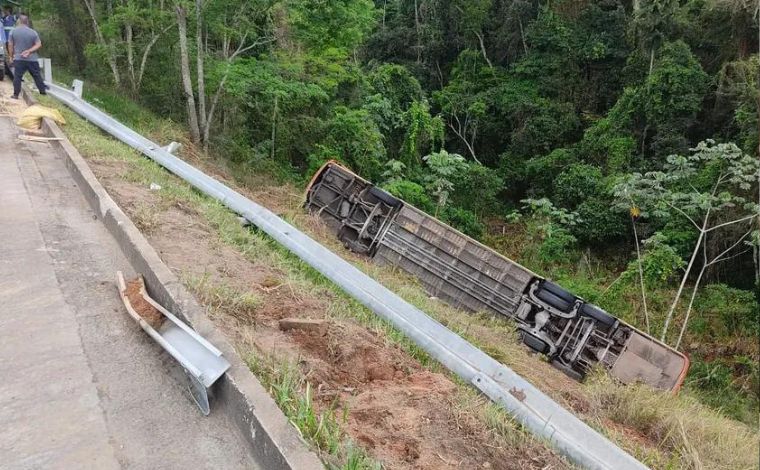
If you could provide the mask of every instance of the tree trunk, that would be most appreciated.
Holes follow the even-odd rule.
[[[480,46],[482,54],[484,59],[487,63],[489,67],[489,68],[493,68],[493,66],[487,55],[487,54],[482,34],[476,32],[475,34],[479,41]]]
[[[421,62],[421,51],[422,47],[421,42],[420,25],[418,7],[418,0],[414,0],[415,25],[415,30],[417,42],[416,48],[417,50],[417,63]]]
[[[645,322],[647,334],[651,334],[650,324],[648,310],[645,285],[643,273],[643,269],[638,237],[637,232],[635,219],[631,217],[635,240],[636,249],[641,291],[645,318]]]
[[[155,33],[152,37],[150,41],[146,46],[143,52],[139,69],[137,75],[136,81],[138,91],[141,85],[147,65],[147,61],[151,51],[154,46],[160,38],[162,34],[166,32],[169,29],[167,28],[160,33]]]
[[[202,18],[203,0],[196,0],[196,62],[197,72],[198,104],[198,110],[199,126],[202,130],[206,128],[206,104],[205,81],[204,58],[205,53],[203,41],[203,22]]]
[[[678,304],[684,288],[703,240],[707,223],[707,217],[706,217],[701,230],[694,250],[676,294],[667,314],[660,340],[665,342],[666,335],[675,310]]]
[[[188,45],[187,36],[187,13],[184,7],[178,5],[176,8],[176,13],[179,37],[179,42],[181,73],[181,78],[186,101],[188,125],[189,126],[192,139],[195,143],[199,143],[201,138],[200,133],[190,70]]]
[[[522,21],[518,12],[518,25],[519,27],[521,40],[523,47],[525,55],[529,54],[528,53],[528,46],[526,40],[523,26]]]
[[[704,265],[701,270],[695,283],[691,296],[684,321],[680,331],[678,339],[675,345],[675,349],[678,350],[679,348],[688,324],[694,301],[701,281],[704,273],[706,269],[706,265]]]
[[[705,235],[702,252],[703,254],[703,264],[694,286],[683,324],[676,344],[674,348],[678,349],[682,340],[685,331],[687,327],[690,316],[693,306],[694,300],[704,274],[711,265],[729,259],[729,258],[724,257],[741,243],[746,237],[750,236],[753,230],[751,224],[749,229],[745,234],[740,237],[731,245],[708,262],[707,247],[707,236]]]
[[[278,110],[278,98],[279,97],[275,96],[274,101],[272,118],[271,141],[271,149],[270,156],[273,161],[275,157],[275,151],[276,129],[276,122]]]
[[[116,60],[115,53],[112,42],[107,42],[103,35],[98,22],[94,0],[85,0],[84,3],[87,10],[90,16],[97,42],[107,50],[107,61],[112,72],[112,74],[116,88],[121,88],[121,79]],[[109,10],[111,7],[109,2],[109,4]]]
[[[132,91],[136,93],[138,86],[136,81],[136,77],[134,55],[133,32],[133,28],[131,24],[127,24],[125,27],[125,39],[127,51],[127,58],[128,70]]]
[[[655,50],[654,46],[652,46],[650,54],[650,61],[648,75],[651,75],[653,70],[655,54]]]
[[[203,142],[204,152],[208,151],[211,124],[212,124],[217,106],[222,93],[223,93],[224,87],[229,74],[229,69],[225,73],[220,82],[212,100],[208,115],[203,130]]]

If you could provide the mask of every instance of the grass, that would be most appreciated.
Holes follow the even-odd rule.
[[[265,264],[283,272],[289,283],[297,290],[314,297],[332,299],[325,314],[337,320],[353,320],[373,331],[390,344],[397,345],[425,368],[434,371],[441,371],[440,365],[396,328],[348,296],[323,276],[261,232],[241,226],[236,216],[219,203],[202,195],[154,163],[99,132],[93,132],[92,128],[68,109],[59,106],[49,99],[46,104],[60,108],[69,124],[65,128],[70,140],[88,160],[100,163],[122,162],[128,165],[123,177],[126,181],[145,187],[153,183],[160,185],[162,190],[156,192],[161,200],[159,206],[153,208],[158,214],[164,208],[181,201],[202,216],[214,230],[220,241],[236,249],[249,260]],[[320,440],[335,433],[332,427],[339,422],[328,414],[320,418],[325,429],[315,426],[315,418],[309,414],[307,405],[312,406],[308,383],[293,378],[293,369],[280,364],[269,367],[273,395],[288,393],[297,408],[285,411],[307,440],[328,455],[340,455],[351,468],[374,468],[363,464],[366,460],[354,443],[337,444]],[[207,278],[184,277],[183,281],[212,311],[240,316],[253,317],[245,312],[256,309],[257,299],[236,291],[228,286],[213,285]],[[495,418],[490,420],[495,434],[511,443],[520,442],[526,446],[539,445],[532,437],[521,430],[504,414],[504,419],[497,427]],[[493,405],[477,400],[472,409],[482,406],[490,410],[481,416],[494,416]],[[144,225],[149,225],[153,219],[146,210]],[[459,382],[460,389],[469,391],[469,386]],[[255,369],[254,373],[260,374],[265,369]],[[255,362],[248,365],[255,368]]]
[[[246,362],[251,370],[269,391],[275,401],[302,436],[318,450],[329,468],[350,470],[381,469],[381,465],[368,456],[366,452],[346,437],[341,425],[346,422],[347,410],[341,410],[331,407],[321,411],[317,409],[312,399],[313,390],[300,371],[296,363],[279,361],[275,358],[251,354],[246,358]]]
[[[594,381],[581,389],[583,394],[591,399],[591,409],[585,417],[592,425],[606,433],[623,447],[655,468],[757,468],[757,437],[753,430],[703,406],[688,393],[673,397],[642,387],[621,387],[605,381]],[[440,370],[440,366],[396,329],[350,298],[317,272],[258,231],[242,228],[236,217],[220,204],[204,197],[148,160],[140,157],[135,152],[99,133],[67,110],[62,109],[69,124],[65,129],[71,140],[90,161],[129,163],[124,179],[140,185],[160,184],[162,205],[182,202],[204,217],[222,242],[233,247],[250,260],[269,265],[282,272],[288,283],[307,294],[331,299],[327,314],[334,319],[353,319],[378,334],[389,343],[396,344],[430,370]],[[414,279],[390,269],[382,268],[345,253],[338,243],[301,211],[298,204],[290,204],[285,212],[288,220],[322,241],[335,251],[349,258],[360,268],[411,302],[535,383],[540,383],[545,369],[536,368],[536,358],[527,354],[518,343],[511,325],[488,316],[466,315],[428,297]],[[341,422],[335,409],[320,413],[313,408],[310,387],[291,365],[272,360],[248,364],[258,374],[269,374],[268,385],[274,396],[282,395],[288,416],[310,442],[331,456],[340,455],[342,465],[357,465],[348,468],[364,468],[365,456],[352,443],[336,438]],[[512,445],[528,445],[533,439],[521,431],[503,410],[486,401],[465,384],[459,382],[459,408],[465,416],[473,416],[498,438]],[[224,286],[213,285],[206,279],[184,279],[204,302],[221,311],[256,309],[256,300]],[[624,430],[620,432],[609,425],[610,421],[640,433],[651,445],[633,442]],[[561,395],[561,390],[548,390],[555,396]],[[245,180],[250,176],[241,173],[240,178]]]
[[[201,304],[207,307],[209,311],[217,316],[223,314],[243,322],[251,322],[255,315],[256,310],[260,308],[262,299],[251,291],[241,292],[230,285],[211,281],[208,275],[198,276],[187,275],[182,278],[183,283],[193,292]]]
[[[607,376],[599,376],[589,384],[588,389],[598,415],[637,430],[660,446],[670,458],[646,462],[659,468],[706,469],[752,469],[758,467],[758,435],[756,431],[738,422],[730,420],[704,406],[690,394],[673,395],[668,393],[654,391],[642,385],[622,386],[615,383]]]

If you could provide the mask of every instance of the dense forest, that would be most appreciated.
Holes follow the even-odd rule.
[[[760,274],[760,164],[758,159],[760,127],[760,2],[751,0],[359,0],[38,0],[26,4],[42,35],[45,53],[69,73],[117,90],[163,116],[185,123],[193,140],[210,155],[287,180],[304,181],[325,161],[336,159],[386,189],[538,271],[548,275],[692,356],[691,386],[711,393],[704,399],[743,419],[757,407]]]

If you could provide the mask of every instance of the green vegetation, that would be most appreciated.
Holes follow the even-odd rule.
[[[329,467],[343,470],[374,469],[382,468],[380,464],[371,460],[361,449],[345,438],[340,422],[340,410],[330,409],[319,412],[312,401],[313,391],[295,363],[277,363],[275,359],[266,359],[252,355],[246,361],[250,369],[270,392],[276,402],[300,433],[319,450],[341,463]],[[345,421],[345,415],[341,420]]]
[[[612,383],[605,375],[591,379],[588,385],[575,384],[522,347],[512,325],[489,315],[467,315],[429,297],[413,279],[387,268],[380,267],[341,250],[338,242],[301,209],[299,196],[295,195],[282,216],[337,252],[406,299],[533,382],[641,460],[654,468],[752,468],[756,443],[751,437],[756,429],[727,418],[732,415],[752,423],[752,405],[720,369],[701,373],[702,365],[697,365],[686,391],[675,397],[643,387],[625,387]],[[142,188],[157,182],[163,189],[157,192],[158,204],[153,208],[157,213],[177,204],[200,215],[213,229],[218,239],[253,262],[271,266],[283,273],[293,290],[331,300],[326,314],[337,320],[357,321],[403,351],[426,368],[438,372],[441,367],[397,330],[354,301],[313,270],[258,231],[242,227],[234,215],[217,202],[204,197],[154,163],[108,137],[51,99],[45,99],[46,104],[59,107],[67,121],[66,134],[92,164],[115,162],[127,163],[121,178]],[[337,468],[375,468],[375,463],[338,430],[343,425],[345,409],[333,407],[317,407],[312,399],[313,388],[290,361],[262,355],[249,357],[251,346],[243,343],[241,352],[275,397],[284,401],[281,405],[294,424],[313,445],[322,450],[324,461]],[[456,379],[459,388],[451,404],[462,419],[476,419],[501,445],[531,453],[541,445],[522,431],[502,409]],[[229,285],[212,281],[206,276],[184,277],[183,281],[209,309],[217,321],[223,315],[249,323],[260,303],[257,296]],[[625,275],[604,293],[599,287],[610,273],[589,262],[582,268],[556,268],[558,279],[583,295],[612,309],[614,301],[622,313],[635,311],[629,298],[635,299],[635,291],[625,286],[611,295],[616,286],[630,282],[631,275]],[[706,329],[729,324],[723,318],[743,319],[751,309],[746,291],[722,286],[698,299],[711,319]],[[154,139],[182,132],[176,124],[139,109],[136,127]],[[539,201],[527,201],[530,223],[545,224],[554,218],[560,223],[573,219],[567,212]],[[238,185],[252,178],[254,187],[260,188],[270,184],[248,169],[234,172]],[[100,90],[92,90],[115,108],[109,110],[118,116],[121,98]],[[647,282],[656,282],[662,272],[647,269]],[[212,162],[198,161],[216,172],[225,161]],[[756,389],[757,372],[755,368],[754,382],[739,384],[747,390]],[[696,398],[714,405],[719,412],[702,405]],[[682,422],[689,439],[680,435]],[[751,322],[734,328],[753,327]],[[729,330],[713,334],[733,335]],[[129,210],[132,217],[139,207]],[[734,449],[746,449],[737,455]],[[743,367],[753,367],[745,361]]]
[[[400,331],[358,303],[294,255],[260,232],[242,226],[235,215],[218,202],[201,194],[151,161],[142,157],[128,147],[94,130],[91,125],[51,98],[40,97],[44,104],[58,107],[68,121],[65,130],[69,138],[89,162],[97,164],[126,163],[126,171],[119,177],[143,188],[155,183],[162,187],[157,193],[158,203],[152,208],[154,220],[168,208],[177,204],[198,214],[213,230],[219,241],[233,248],[251,262],[271,267],[285,273],[290,289],[318,298],[330,298],[325,315],[339,321],[356,321],[391,344],[396,345],[423,367],[433,372],[442,372],[442,367]],[[344,428],[347,410],[333,406],[325,408],[317,405],[313,399],[313,387],[293,361],[255,350],[253,346],[243,341],[237,346],[246,362],[304,438],[317,449],[329,469],[377,469],[380,465],[346,435]],[[504,410],[478,394],[467,384],[452,377],[458,386],[455,396],[456,412],[481,421],[477,427],[486,429],[500,444],[513,448],[524,448],[526,453],[534,453],[536,448],[548,453],[543,444],[521,429]],[[223,321],[222,315],[246,323],[252,322],[261,300],[250,291],[242,291],[230,285],[213,281],[207,275],[195,276],[184,275],[182,281],[206,307],[214,320]],[[358,266],[373,275],[381,276],[409,301],[445,322],[445,314],[456,316],[453,309],[431,299],[410,279],[367,263]],[[155,138],[175,125],[142,110],[137,128]],[[510,338],[507,351],[519,351],[523,358],[532,361],[516,340],[513,329],[509,324],[488,319],[494,330]],[[284,217],[307,232],[311,220],[297,204]],[[476,340],[462,325],[448,322],[452,328],[471,339]],[[140,216],[143,205],[128,209],[131,217]],[[112,95],[103,102],[119,104],[120,98]],[[336,243],[331,237],[321,241]],[[117,106],[112,112],[119,114]]]
[[[760,117],[760,33],[757,3],[732,0],[607,0],[540,2],[532,0],[334,0],[275,0],[71,1],[29,0],[48,55],[63,68],[102,87],[87,86],[89,99],[164,143],[185,134],[194,159],[217,158],[238,177],[303,182],[326,160],[336,159],[396,195],[433,214],[690,355],[694,366],[685,387],[702,401],[728,415],[757,426],[760,301],[760,175],[757,164]],[[147,232],[155,225],[154,208],[144,207],[135,218]],[[145,106],[164,120],[141,112]]]

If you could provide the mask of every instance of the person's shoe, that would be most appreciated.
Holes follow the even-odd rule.
[[[17,95],[11,95],[11,99],[19,100],[17,99],[19,99]]]
[[[45,96],[47,95],[47,93],[43,91],[39,93],[40,95]]]

